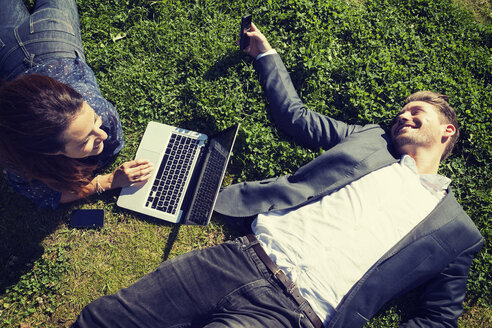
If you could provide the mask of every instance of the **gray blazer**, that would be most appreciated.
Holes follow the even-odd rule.
[[[274,210],[295,208],[332,192],[373,171],[397,161],[398,157],[391,149],[390,138],[379,125],[349,125],[306,109],[293,86],[288,73],[279,56],[275,54],[263,57],[254,63],[270,106],[271,114],[278,127],[298,142],[316,150],[321,148],[325,150],[319,157],[297,170],[294,174],[266,180],[236,184],[221,190],[214,210],[229,217],[248,217]],[[419,302],[416,313],[401,327],[456,327],[458,318],[462,311],[462,302],[465,295],[468,272],[474,256],[483,245],[483,239],[476,227],[457,202],[449,189],[448,194],[427,217],[375,264],[353,287],[338,306],[335,314],[327,327],[362,327],[386,303],[397,296],[419,287]]]

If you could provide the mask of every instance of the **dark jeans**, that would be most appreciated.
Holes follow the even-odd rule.
[[[101,297],[87,306],[81,313],[74,327],[235,327],[314,327],[302,313],[303,305],[298,307],[290,296],[285,293],[250,246],[254,245],[243,237],[232,242],[228,242],[212,248],[191,252],[165,262],[155,271],[147,275],[131,286],[118,292],[114,295]]]
[[[0,79],[10,79],[50,58],[72,58],[79,57],[85,60],[80,34],[80,26],[77,8],[75,0],[37,0],[32,15],[28,12],[22,0],[0,0]]]

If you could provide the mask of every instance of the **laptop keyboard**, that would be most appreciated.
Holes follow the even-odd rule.
[[[181,197],[186,179],[190,172],[192,161],[199,148],[199,140],[178,134],[173,133],[171,137],[155,179],[145,206],[164,212],[172,214],[176,214],[178,204]]]
[[[202,178],[198,187],[194,202],[190,211],[190,221],[197,224],[206,224],[210,213],[211,207],[215,197],[216,192],[216,188],[220,185],[222,176],[222,171],[224,168],[224,163],[227,158],[216,149],[211,149],[210,156],[207,163],[204,163],[205,167]]]

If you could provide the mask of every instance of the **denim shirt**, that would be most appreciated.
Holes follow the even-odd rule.
[[[112,157],[120,151],[124,145],[122,129],[119,116],[113,105],[103,98],[98,86],[92,69],[82,60],[78,58],[72,59],[57,58],[48,60],[42,64],[35,67],[23,73],[24,74],[34,73],[49,76],[61,82],[69,85],[74,89],[81,94],[84,99],[94,110],[101,117],[102,123],[101,128],[108,134],[108,138],[104,142],[104,148],[101,154],[92,157],[92,159],[97,161],[98,168],[108,164]],[[58,207],[60,202],[61,192],[54,190],[50,188],[42,182],[37,180],[29,181],[21,176],[15,174],[14,172],[7,171],[7,179],[13,190],[27,197],[35,203],[41,208],[49,208],[54,209]]]

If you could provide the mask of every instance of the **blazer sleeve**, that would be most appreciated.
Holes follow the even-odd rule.
[[[406,322],[401,324],[400,327],[408,328],[427,327],[458,327],[457,321],[463,310],[462,303],[465,297],[468,274],[472,262],[475,255],[481,248],[483,244],[483,239],[464,251],[439,274],[424,285],[418,300],[417,309],[415,315]]]
[[[271,115],[273,120],[282,131],[298,142],[309,148],[316,150],[322,149],[326,150],[339,143],[342,139],[355,132],[359,132],[371,127],[371,125],[362,126],[356,125],[349,125],[345,123],[307,109],[299,97],[293,85],[289,75],[278,53],[262,57],[256,61],[254,65],[260,77],[260,81],[270,106]]]

